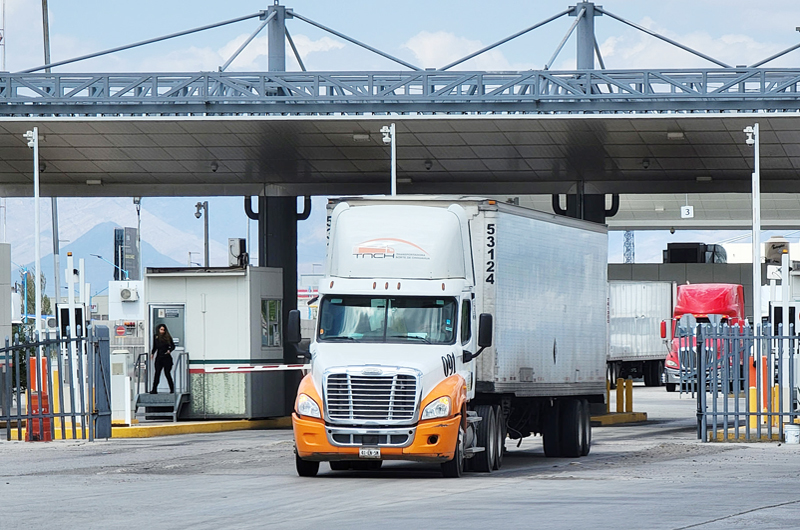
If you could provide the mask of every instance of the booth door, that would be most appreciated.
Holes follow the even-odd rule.
[[[150,336],[148,337],[149,351],[152,351],[153,346],[152,342],[157,328],[160,324],[165,324],[169,332],[172,337],[176,347],[181,349],[185,348],[185,309],[183,305],[173,304],[166,304],[162,305],[151,305],[150,314]],[[170,390],[165,377],[161,376],[158,392],[166,393]],[[153,359],[149,359],[150,365],[148,385],[152,385],[152,380],[154,373],[154,368]],[[177,361],[176,353],[173,353],[173,360]]]

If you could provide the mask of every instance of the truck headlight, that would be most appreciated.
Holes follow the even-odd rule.
[[[665,364],[666,364],[667,367],[674,368],[676,369],[679,368],[679,364],[673,360],[669,359],[671,360],[666,360]]]
[[[299,394],[297,401],[296,410],[300,416],[306,416],[310,417],[321,418],[320,408],[316,402],[312,398],[305,394]]]
[[[446,417],[451,414],[451,401],[449,397],[443,396],[429,403],[424,409],[422,413],[422,420]]]

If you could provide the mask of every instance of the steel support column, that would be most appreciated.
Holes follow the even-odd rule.
[[[595,10],[595,5],[591,2],[581,2],[576,5],[574,12],[570,15],[576,16],[585,8],[584,16],[579,21],[576,30],[577,49],[576,56],[576,65],[578,70],[593,70],[595,67],[594,55],[595,51],[595,27],[594,20],[595,16],[601,16],[600,12]]]
[[[268,25],[268,70],[286,72],[285,49],[285,33],[286,7],[276,4],[268,8],[268,14],[275,12],[276,16],[272,18]]]

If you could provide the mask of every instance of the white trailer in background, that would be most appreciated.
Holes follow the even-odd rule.
[[[608,373],[612,388],[618,378],[643,377],[646,386],[660,386],[664,363],[669,344],[660,337],[660,323],[671,318],[674,305],[674,293],[676,288],[674,282],[660,281],[609,281],[609,340]]]
[[[542,433],[546,455],[576,457],[588,454],[591,442],[590,405],[604,406],[607,345],[607,234],[604,226],[479,198],[411,197],[351,198],[329,203],[329,238],[325,277],[320,283],[319,320],[310,346],[311,372],[300,384],[293,418],[298,474],[305,476],[316,475],[320,461],[330,462],[331,469],[374,468],[384,459],[441,462],[444,476],[458,477],[467,460],[475,470],[488,472],[501,466],[505,437],[515,439]],[[299,313],[293,312],[287,333],[289,342],[299,342]]]

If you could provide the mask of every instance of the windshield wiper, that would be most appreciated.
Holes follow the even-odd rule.
[[[357,339],[351,336],[333,336],[331,337],[326,337],[321,340],[326,341],[348,341],[359,342],[359,339]]]
[[[411,339],[415,339],[421,341],[425,343],[431,344],[430,340],[424,337],[422,337],[411,335],[390,335],[386,337],[389,338],[394,338]]]

